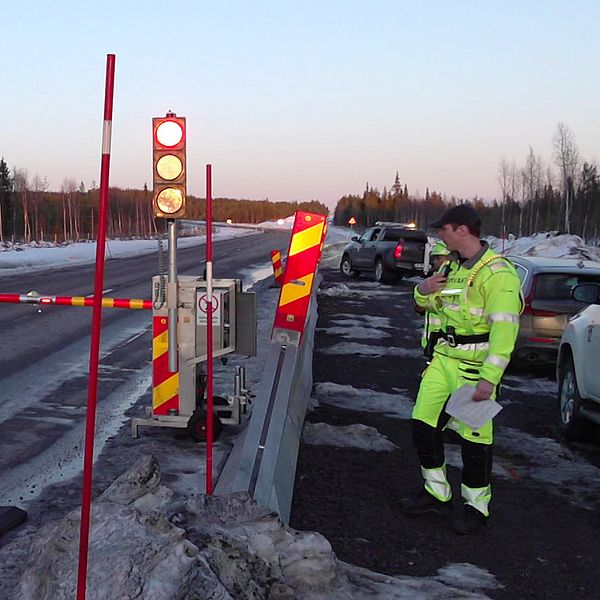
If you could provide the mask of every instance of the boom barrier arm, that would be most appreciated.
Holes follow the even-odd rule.
[[[75,296],[48,296],[36,294],[12,294],[0,293],[0,302],[9,303],[74,306],[81,307],[92,307],[94,300],[93,296],[89,297]],[[152,309],[152,300],[115,298],[102,297],[102,308],[109,308],[142,309]]]

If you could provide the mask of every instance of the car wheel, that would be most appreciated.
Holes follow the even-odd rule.
[[[564,366],[561,371],[561,376],[559,386],[559,424],[560,430],[566,439],[574,440],[580,438],[583,434],[586,428],[586,424],[580,415],[582,400],[579,394],[574,366],[572,358],[568,358]]]
[[[385,267],[383,261],[380,257],[375,264],[375,281],[382,283],[388,283],[392,282],[395,278],[394,273]]]
[[[348,255],[344,255],[340,264],[340,270],[343,275],[347,277],[356,278],[360,275],[360,272],[352,267],[352,263],[350,258]]]

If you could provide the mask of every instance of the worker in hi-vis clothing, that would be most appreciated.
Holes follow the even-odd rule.
[[[447,274],[438,271],[417,285],[414,292],[415,303],[440,317],[440,334],[434,349],[433,359],[424,372],[412,415],[413,439],[420,460],[424,486],[417,495],[400,500],[400,509],[413,514],[450,511],[451,487],[447,479],[442,432],[447,427],[455,430],[461,438],[463,463],[461,493],[464,503],[452,516],[452,526],[457,533],[464,534],[478,530],[487,523],[491,490],[493,428],[491,419],[476,431],[444,412],[445,406],[452,393],[465,384],[475,387],[473,401],[482,402],[495,398],[497,389],[514,347],[518,332],[522,303],[519,278],[510,262],[490,249],[488,244],[479,239],[481,224],[480,216],[473,207],[463,204],[449,209],[431,226],[438,229],[438,236],[459,259],[451,263]]]
[[[437,341],[441,327],[441,318],[435,313],[415,304],[415,311],[424,316],[424,324],[422,333],[421,344],[423,348],[425,358],[430,362],[433,356],[433,349]],[[430,256],[432,267],[434,273],[442,272],[447,276],[450,266],[449,250],[444,242],[440,241],[436,241],[433,245],[430,252]]]

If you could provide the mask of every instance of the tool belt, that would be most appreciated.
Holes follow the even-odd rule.
[[[489,341],[489,333],[466,335],[457,334],[452,331],[439,331],[439,338],[444,339],[450,347],[455,347],[460,344],[465,344],[480,343]]]

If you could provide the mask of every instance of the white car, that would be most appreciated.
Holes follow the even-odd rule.
[[[557,369],[557,379],[559,386],[560,429],[567,438],[575,439],[581,435],[590,420],[600,425],[600,284],[587,283],[573,287],[572,294],[574,299],[585,302],[590,302],[589,306],[571,318],[562,336],[558,352]]]

